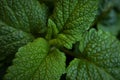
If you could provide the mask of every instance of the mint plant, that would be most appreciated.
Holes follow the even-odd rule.
[[[120,80],[120,43],[119,38],[120,34],[120,7],[118,4],[120,1],[118,0],[115,1],[113,0],[59,0],[0,0],[0,75],[0,79],[7,80]]]

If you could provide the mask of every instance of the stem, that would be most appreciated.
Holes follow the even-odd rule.
[[[80,55],[76,54],[73,52],[67,49],[63,48],[61,48],[60,51],[61,51],[68,55],[72,56],[76,58],[80,58]]]

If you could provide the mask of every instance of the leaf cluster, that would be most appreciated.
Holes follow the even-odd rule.
[[[0,79],[7,80],[120,80],[120,23],[120,5],[119,7],[120,0],[0,0]]]

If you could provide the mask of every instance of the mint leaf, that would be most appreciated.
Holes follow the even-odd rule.
[[[73,60],[70,64],[68,68],[67,69],[67,80],[120,80],[119,73],[120,75],[120,43],[116,38],[112,36],[108,33],[104,32],[101,30],[98,31],[98,32],[93,29],[88,32],[89,33],[84,34],[83,38],[82,39],[81,37],[80,44],[79,48],[81,52],[80,54],[82,58]]]
[[[115,80],[113,77],[106,72],[105,71],[103,68],[100,68],[92,63],[88,61],[83,59],[84,60],[80,59],[74,59],[70,64],[67,70],[67,78],[65,79],[70,80]]]
[[[17,52],[18,48],[33,40],[34,38],[32,35],[25,32],[19,29],[17,29],[8,25],[4,24],[6,23],[0,22],[0,61],[1,61],[8,57],[9,60],[10,56],[13,56],[14,53]]]
[[[56,0],[55,4],[55,8],[52,16],[51,17],[52,21],[56,24],[57,30],[58,28],[59,34],[56,36],[54,36],[54,39],[49,42],[56,44],[60,43],[59,44],[59,45],[63,45],[67,48],[71,48],[73,43],[74,43],[79,40],[79,37],[78,36],[82,34],[87,30],[88,30],[95,18],[96,12],[98,5],[98,0]]]
[[[45,30],[47,18],[47,8],[44,4],[40,4],[38,0],[0,0],[0,21],[1,19],[3,23],[4,22],[8,25],[18,29],[24,30],[26,32],[39,33],[43,33]]]
[[[65,55],[57,49],[55,48],[50,49],[48,44],[47,41],[42,38],[40,38],[34,41],[35,42],[30,43],[23,47],[19,49],[18,54],[17,52],[16,57],[13,62],[13,66],[9,67],[8,72],[8,73],[5,77],[5,79],[10,80],[59,80],[61,75],[65,72]]]
[[[46,38],[47,39],[49,40],[53,38],[51,37],[57,36],[57,35],[59,32],[57,28],[55,23],[50,19],[48,19],[48,28]]]
[[[37,0],[0,0],[0,46],[0,61],[5,59],[5,57],[7,57],[14,56],[10,54],[15,54],[17,52],[18,48],[33,40],[33,34],[36,38],[36,33],[43,33],[44,29],[45,30],[47,15],[47,8],[44,4],[40,4]]]

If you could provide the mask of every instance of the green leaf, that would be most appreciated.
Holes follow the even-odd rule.
[[[43,33],[45,29],[46,25],[47,17],[47,8],[44,4],[40,4],[37,0],[0,0],[0,21],[1,19],[3,23],[4,22],[8,25],[18,29],[24,30],[26,32],[39,33]]]
[[[93,22],[94,21],[97,10],[98,4],[99,1],[97,0],[56,0],[55,4],[55,8],[53,14],[50,18],[54,23],[54,25],[55,23],[57,28],[59,32],[60,33],[56,36],[54,36],[54,39],[50,41],[50,42],[58,45],[59,42],[59,45],[64,45],[67,48],[71,48],[73,43],[74,43],[79,40],[79,39],[78,35],[79,36],[85,32],[85,31],[89,29]]]
[[[0,0],[0,46],[0,61],[5,59],[5,57],[9,57],[12,56],[12,57],[14,56],[10,54],[15,54],[17,52],[18,48],[33,40],[33,35],[37,33],[41,33],[45,30],[47,15],[47,8],[44,4],[40,4],[37,0]],[[35,36],[36,38],[36,35]]]
[[[57,28],[55,23],[50,19],[48,19],[48,28],[47,32],[46,39],[50,40],[52,37],[57,36],[57,35],[59,32]]]
[[[67,70],[67,78],[65,79],[70,80],[115,80],[113,77],[106,72],[105,71],[104,69],[100,68],[92,63],[86,60],[78,59],[74,59],[70,64]]]
[[[33,40],[34,38],[32,35],[25,32],[19,29],[17,29],[8,25],[7,25],[4,23],[0,22],[0,61],[4,60],[5,58],[8,59],[16,53],[19,47],[20,47]]]
[[[61,75],[65,72],[65,59],[66,59],[64,54],[57,49],[55,48],[50,49],[48,44],[47,41],[42,38],[40,38],[34,41],[35,42],[30,43],[23,47],[19,49],[18,53],[16,54],[16,58],[14,59],[13,64],[12,66],[8,68],[8,74],[6,74],[5,79],[10,80],[59,80]]]
[[[93,29],[92,29],[81,38],[80,43],[80,44],[79,48],[81,52],[80,54],[82,58],[73,60],[70,64],[68,68],[67,69],[67,80],[120,80],[119,73],[120,75],[120,43],[116,38],[112,36],[108,33],[104,32],[101,30],[98,31],[98,32]]]

